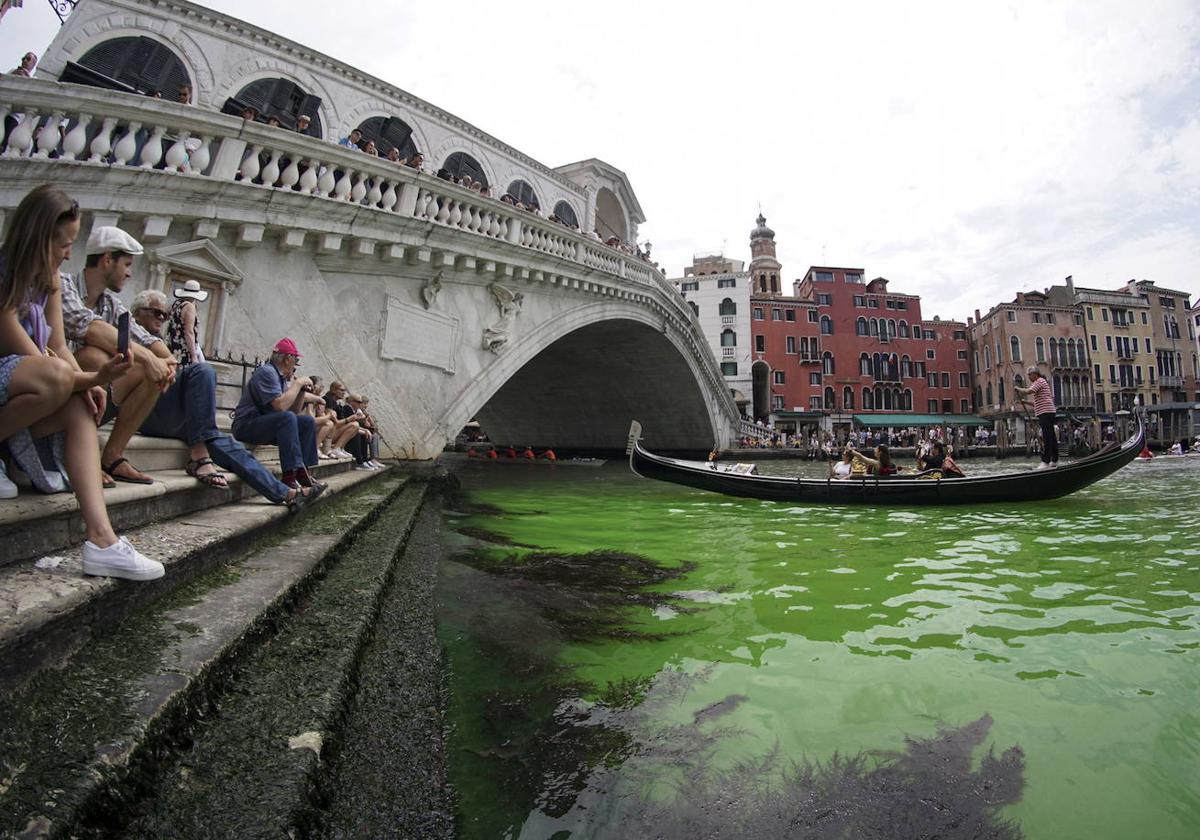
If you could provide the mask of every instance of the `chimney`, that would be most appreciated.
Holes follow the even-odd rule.
[[[1069,293],[1073,299],[1074,293],[1073,276],[1068,275],[1065,279],[1065,283]]]
[[[981,318],[979,309],[975,309],[974,317],[976,322],[980,321]]]

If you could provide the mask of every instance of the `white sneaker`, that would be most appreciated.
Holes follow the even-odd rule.
[[[17,485],[8,478],[3,462],[0,462],[0,499],[7,499],[16,498],[19,492]]]
[[[1035,469],[1036,470],[1044,470],[1050,468],[1050,464],[1041,461]]]
[[[165,572],[164,565],[142,555],[125,537],[121,537],[117,542],[106,548],[102,548],[89,541],[83,543],[83,570],[86,575],[113,577],[142,581],[154,580],[163,576]]]
[[[377,460],[373,459],[367,463],[373,466],[377,470],[382,469],[386,466],[381,462]]]
[[[365,463],[357,463],[354,465],[353,470],[358,471],[374,471],[374,468],[369,466]]]
[[[1055,469],[1059,466],[1057,461],[1049,463],[1049,468],[1051,469]]]

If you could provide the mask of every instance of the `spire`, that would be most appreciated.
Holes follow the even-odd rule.
[[[756,220],[757,226],[751,233],[751,240],[762,239],[774,239],[775,235],[774,231],[766,226],[766,219],[760,210],[759,214]]]

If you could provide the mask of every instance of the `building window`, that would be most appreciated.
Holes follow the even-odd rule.
[[[904,320],[900,320],[898,326],[899,332],[899,336],[905,338],[910,337],[910,332],[908,323]]]
[[[813,280],[817,282],[832,282],[834,278],[832,272],[824,271],[813,271]]]
[[[819,318],[819,312],[815,309],[808,309],[808,321],[811,323],[817,323]]]
[[[866,319],[860,316],[856,321],[856,335],[860,336],[864,336],[868,335],[868,328]]]
[[[938,413],[938,399],[929,399],[927,403],[928,413]]]
[[[765,335],[754,335],[755,348],[756,352],[760,353],[765,352]]]
[[[569,227],[578,229],[578,219],[573,207],[565,201],[559,200],[554,207],[553,214]],[[476,178],[475,180],[483,180]]]
[[[699,308],[697,303],[693,301],[687,301],[694,314],[699,318]]]
[[[885,309],[896,310],[896,301],[889,299],[885,301]]]
[[[717,282],[717,288],[736,288],[736,278],[719,278]]]
[[[969,388],[969,379],[968,374],[964,372],[960,372],[958,376],[959,380],[959,388]]]
[[[783,395],[772,395],[772,410],[783,410],[785,406]],[[819,398],[815,398],[819,403]]]
[[[828,306],[832,304],[832,295],[827,293],[820,293],[817,295],[818,301],[818,305]]]
[[[820,321],[820,331],[822,335],[833,335],[833,321],[827,316],[821,316]]]
[[[965,330],[953,330],[953,339],[955,340],[966,341],[966,334]]]
[[[859,308],[866,308],[866,300],[865,296],[859,295],[854,295],[853,298],[853,303],[854,307]]]
[[[737,376],[738,370],[737,362],[721,362],[721,371],[723,376]]]
[[[1090,342],[1092,351],[1095,352],[1098,350],[1097,340],[1097,336],[1093,333],[1090,337]]]
[[[968,350],[957,350],[957,359],[966,361],[968,357]]]
[[[854,273],[845,273],[845,283],[862,284],[863,282],[863,278],[862,274]]]
[[[1045,322],[1050,325],[1056,324],[1056,318],[1055,314],[1051,312],[1047,312],[1045,315]]]
[[[927,374],[926,379],[928,387],[933,388],[938,388],[938,380],[936,372],[932,372]]]
[[[721,332],[720,343],[722,347],[734,347],[737,345],[736,334],[732,329],[726,329]]]
[[[832,387],[826,387],[824,393],[824,409],[828,411],[832,411],[836,409],[835,400],[835,393]]]
[[[170,48],[148,37],[127,36],[105,41],[88,51],[79,61],[80,65],[124,84],[138,93],[151,94],[157,91],[167,100],[175,101],[180,86],[193,84],[185,68]],[[96,84],[90,79],[73,77],[73,68],[66,68],[61,80],[87,84]],[[261,100],[255,100],[252,104],[259,108]],[[269,115],[260,108],[264,118]]]
[[[1006,313],[1007,317],[1007,321],[1011,323],[1016,321],[1016,312],[1013,310],[1007,310]],[[1038,313],[1034,313],[1034,322],[1039,323]]]
[[[774,370],[773,373],[773,384],[780,385],[785,384],[785,372],[781,370]]]
[[[753,307],[753,319],[759,321],[764,320],[764,310],[760,307]]]
[[[1019,362],[1022,360],[1020,343],[1019,337],[1013,335],[1010,339],[1010,357],[1013,362]]]
[[[788,354],[796,354],[796,340],[795,336],[786,336],[785,341],[786,347],[785,352]]]
[[[527,207],[539,207],[540,205],[533,187],[522,179],[518,179],[509,184],[506,192],[514,198],[519,203],[523,204]]]
[[[1094,312],[1092,307],[1086,307],[1087,321],[1094,321]]]
[[[729,298],[724,298],[719,306],[719,315],[737,315],[737,308],[736,303]]]
[[[823,365],[823,374],[831,376],[835,374],[835,364],[833,356],[831,352],[827,351],[823,355],[822,363]]]
[[[775,308],[771,309],[772,315],[772,321],[782,321],[782,310]]]
[[[849,411],[854,409],[854,392],[849,386],[843,388],[842,401],[843,399],[843,410]]]
[[[926,360],[932,360],[936,359],[936,355],[934,349],[926,349]]]
[[[1073,321],[1074,325],[1079,326],[1083,326],[1083,321],[1082,316],[1078,313],[1072,313]]]
[[[789,309],[784,312],[786,322],[795,322],[796,319],[795,314],[795,310]]]
[[[879,308],[879,303],[877,299],[872,298],[868,300],[868,308],[872,308],[877,309]]]
[[[950,374],[947,372],[941,372],[941,388],[950,388]]]
[[[820,386],[822,380],[821,378],[821,374],[817,372],[810,372],[810,385],[816,386]]]
[[[699,291],[699,281],[682,281],[680,287],[682,292],[693,291]]]
[[[923,336],[921,327],[918,325],[912,325],[912,338],[917,339],[921,339]]]

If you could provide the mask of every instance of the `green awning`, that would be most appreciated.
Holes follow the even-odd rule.
[[[992,426],[992,421],[973,415],[946,414],[856,414],[852,417],[856,424],[870,428],[889,427],[932,426]]]

